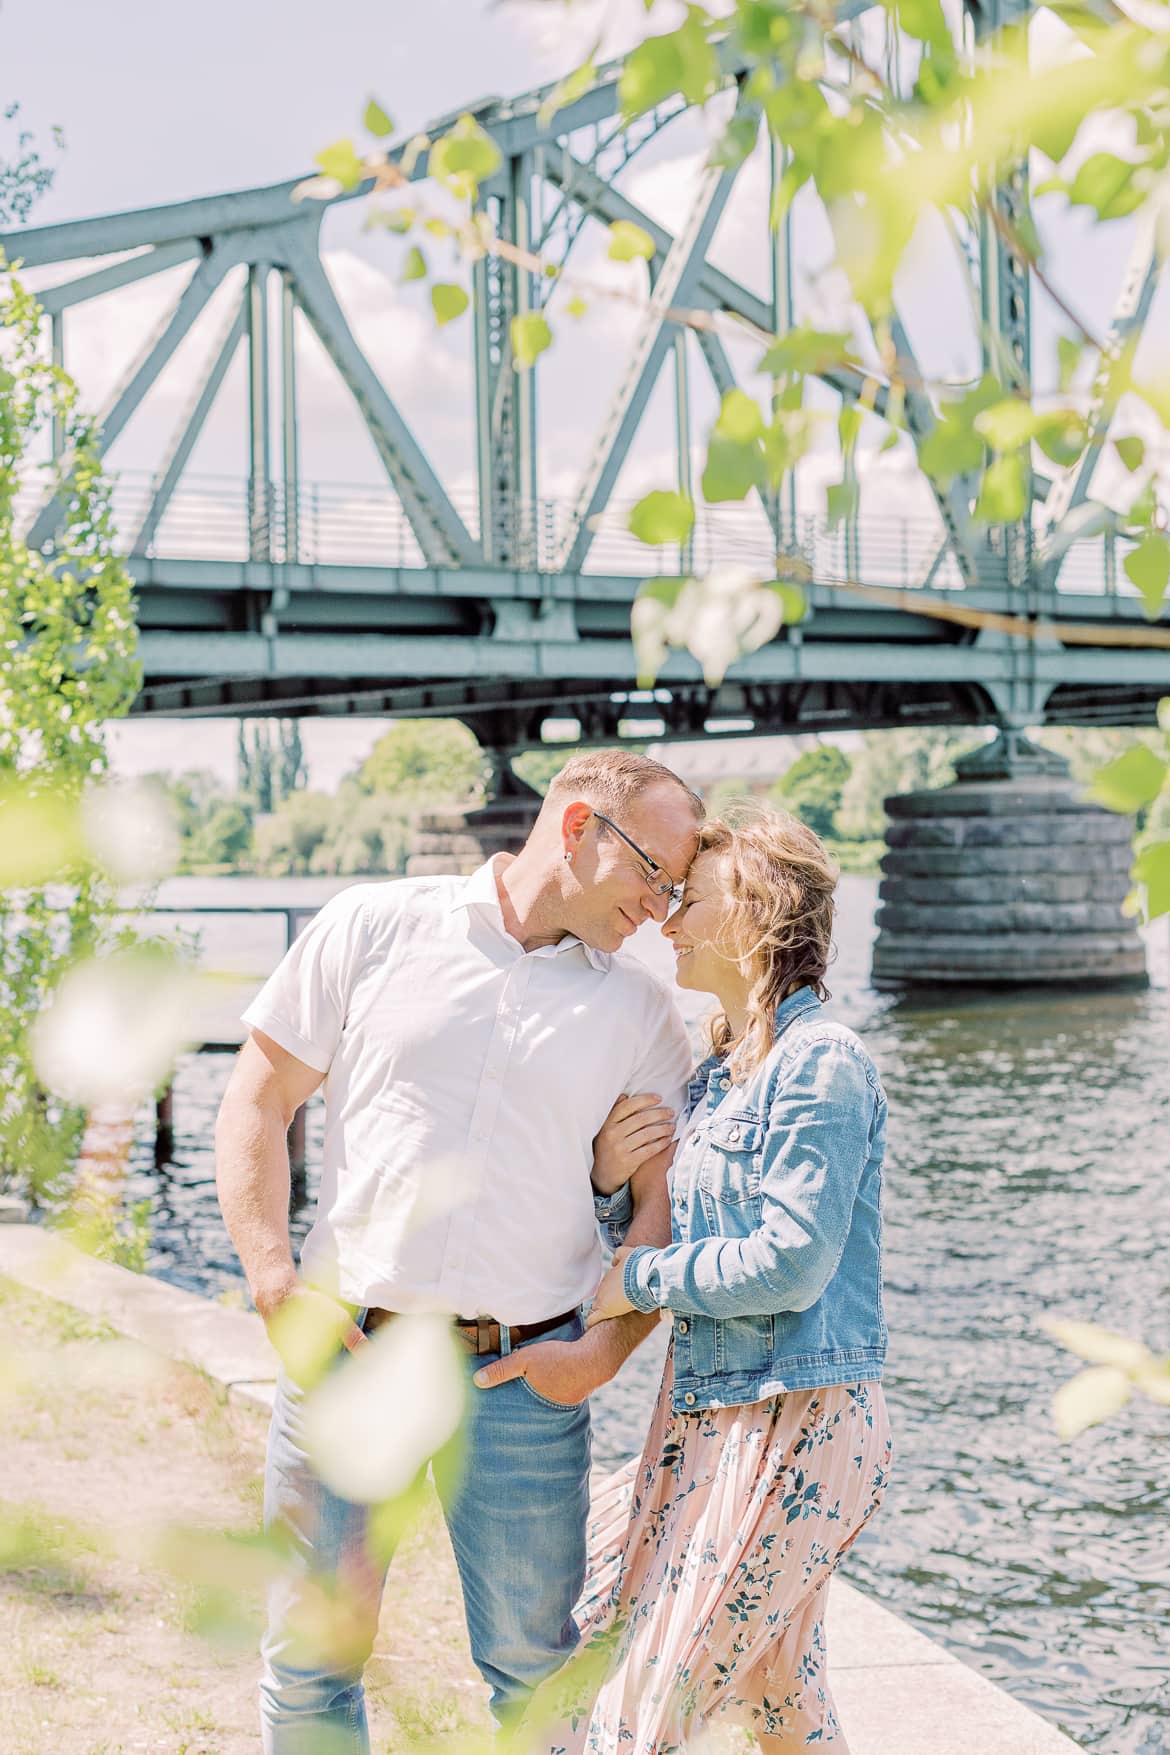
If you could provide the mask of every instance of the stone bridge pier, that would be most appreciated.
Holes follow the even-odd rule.
[[[1001,729],[994,741],[956,763],[957,779],[948,786],[885,799],[888,827],[873,964],[873,985],[887,990],[1144,986],[1147,981],[1144,947],[1135,921],[1120,912],[1130,884],[1132,822],[1082,797],[1064,759],[1031,742],[1019,730]]]
[[[411,842],[406,867],[406,876],[456,874],[469,875],[496,852],[518,853],[529,833],[543,802],[542,795],[516,775],[511,765],[511,751],[490,747],[485,750],[491,764],[486,803],[481,807],[449,807],[421,815]]]

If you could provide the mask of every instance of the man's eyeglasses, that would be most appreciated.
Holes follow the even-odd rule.
[[[608,827],[622,839],[648,868],[643,874],[644,880],[655,895],[667,897],[671,907],[677,907],[683,899],[684,886],[671,878],[664,868],[640,847],[615,823],[605,815],[594,811],[594,817]]]

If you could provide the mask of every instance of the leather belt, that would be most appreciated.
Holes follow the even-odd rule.
[[[475,1356],[502,1353],[502,1333],[509,1335],[509,1350],[514,1350],[523,1343],[540,1337],[567,1323],[578,1314],[573,1310],[539,1322],[514,1325],[503,1330],[499,1322],[487,1316],[468,1318],[457,1316],[452,1319],[455,1331]],[[369,1334],[393,1320],[400,1313],[372,1307],[366,1315],[363,1331]]]

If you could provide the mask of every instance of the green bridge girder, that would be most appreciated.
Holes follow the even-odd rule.
[[[786,233],[774,246],[771,297],[765,300],[708,260],[708,247],[737,173],[711,170],[676,236],[638,209],[620,187],[625,166],[682,112],[673,102],[627,126],[618,114],[616,66],[583,97],[547,116],[547,89],[470,106],[504,157],[479,199],[502,237],[562,266],[588,219],[636,221],[654,240],[650,298],[614,398],[593,441],[582,445],[578,488],[562,506],[542,498],[537,437],[538,371],[514,373],[507,348],[510,317],[540,307],[549,283],[493,257],[474,269],[477,495],[469,506],[448,488],[354,336],[320,258],[321,203],[293,199],[297,182],[6,234],[0,248],[29,267],[79,265],[41,294],[55,357],[68,362],[67,313],[97,297],[190,262],[191,274],[159,329],[147,339],[101,415],[107,448],[123,433],[194,328],[209,342],[197,392],[140,492],[120,491],[119,514],[137,584],[145,677],[138,712],[174,714],[458,713],[501,749],[537,743],[545,717],[578,718],[586,737],[614,736],[618,723],[654,717],[676,733],[731,718],[762,732],[939,722],[1146,723],[1170,685],[1170,646],[1140,648],[1141,610],[1119,581],[1116,518],[1091,496],[1093,471],[1113,414],[1101,376],[1086,453],[1057,480],[1033,483],[1037,501],[1019,525],[986,532],[971,522],[972,482],[933,493],[934,525],[899,539],[900,564],[890,565],[888,531],[875,543],[867,519],[833,539],[802,527],[790,491],[760,502],[753,541],[763,571],[777,550],[808,554],[810,616],[734,666],[720,689],[708,690],[689,655],[672,655],[650,700],[639,698],[628,621],[640,563],[611,539],[613,490],[659,377],[670,363],[675,375],[678,482],[689,470],[688,362],[702,365],[720,394],[736,383],[727,348],[709,331],[684,340],[663,313],[670,303],[732,314],[773,332],[792,322]],[[296,324],[308,324],[355,402],[385,475],[384,503],[371,510],[370,558],[346,565],[320,536],[318,491],[301,479]],[[208,553],[184,510],[189,460],[238,350],[247,355],[249,475],[235,496],[231,541]],[[966,240],[994,354],[1025,384],[1032,370],[1029,271],[987,230]],[[1142,231],[1122,280],[1105,356],[1141,330],[1159,279],[1154,233]],[[956,620],[955,607],[1057,623],[1057,632],[1026,640]],[[1016,0],[967,0],[975,38],[1028,9]],[[63,509],[30,487],[29,541],[51,546]],[[919,594],[922,609],[864,600],[846,588],[849,581]],[[909,394],[906,421],[920,440],[937,418],[930,396]],[[894,339],[911,380],[920,375],[908,326],[895,314]],[[1007,210],[1019,212],[1029,198],[1023,166],[1001,192]],[[713,514],[695,535],[717,562],[724,527]],[[226,285],[234,289],[218,328],[208,335],[207,305]],[[825,381],[842,398],[856,397],[861,381],[830,372]],[[688,570],[691,553],[657,556],[654,571]],[[842,22],[865,10],[864,0],[837,9]],[[275,275],[281,289],[273,323],[268,288]],[[741,70],[725,61],[729,88]],[[410,175],[427,175],[425,152]]]

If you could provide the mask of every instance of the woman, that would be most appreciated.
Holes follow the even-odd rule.
[[[671,1312],[674,1336],[643,1456],[608,1482],[592,1512],[590,1573],[577,1614],[583,1640],[557,1699],[570,1720],[556,1746],[601,1755],[663,1755],[718,1722],[749,1727],[770,1753],[844,1742],[827,1683],[824,1620],[829,1576],[882,1499],[892,1450],[880,1381],[886,1342],[881,1300],[880,1200],[886,1102],[876,1071],[854,1033],[822,1015],[837,874],[817,837],[789,815],[767,814],[739,829],[705,826],[682,903],[662,929],[675,948],[679,985],[716,995],[711,1054],[695,1071],[672,1170],[673,1241],[669,1247],[621,1249],[598,1290],[591,1323],[634,1310]],[[611,1132],[637,1133],[628,1103]],[[606,1678],[589,1713],[579,1703],[596,1689],[599,1663]]]

